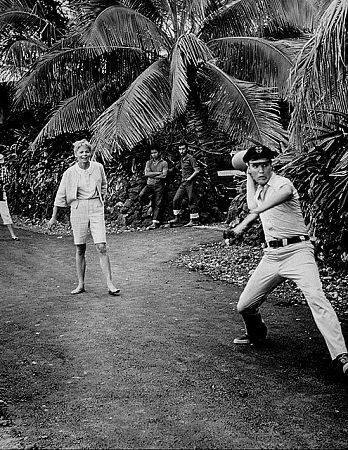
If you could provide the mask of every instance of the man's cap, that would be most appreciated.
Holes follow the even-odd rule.
[[[270,159],[270,160],[279,155],[276,151],[270,149],[269,147],[261,145],[256,145],[258,146],[253,146],[248,149],[243,157],[243,161],[247,163],[252,160],[255,160],[263,158]]]
[[[3,154],[0,154],[0,163],[4,163],[5,159]]]

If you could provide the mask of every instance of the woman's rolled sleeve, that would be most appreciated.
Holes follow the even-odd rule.
[[[107,181],[104,168],[101,164],[101,195],[104,200],[107,192]]]
[[[66,189],[66,173],[64,173],[60,183],[58,189],[55,199],[54,204],[54,206],[62,207],[66,207],[67,206]]]

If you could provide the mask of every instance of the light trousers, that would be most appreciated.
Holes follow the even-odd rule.
[[[237,310],[242,314],[248,334],[251,327],[257,326],[257,321],[262,322],[259,308],[266,298],[268,294],[286,279],[294,281],[304,295],[312,313],[316,325],[324,338],[332,359],[348,351],[342,333],[341,327],[336,314],[331,304],[326,297],[323,291],[316,262],[315,262],[313,245],[308,241],[277,248],[266,248],[262,259],[250,278],[237,304]]]
[[[13,223],[9,210],[7,200],[3,200],[1,201],[0,202],[0,214],[4,225],[9,225],[13,224]]]

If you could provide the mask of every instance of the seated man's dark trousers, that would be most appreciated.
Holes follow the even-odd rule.
[[[160,183],[153,185],[146,185],[142,190],[139,195],[140,200],[142,204],[147,204],[151,198],[151,204],[153,212],[152,220],[159,223],[162,221],[163,209],[163,204],[165,191],[165,187],[164,183]]]
[[[182,200],[186,193],[188,198],[190,213],[192,215],[196,215],[196,213],[198,218],[197,198],[195,190],[195,181],[183,181],[179,186],[175,194],[173,201],[173,211],[180,211],[181,207]]]

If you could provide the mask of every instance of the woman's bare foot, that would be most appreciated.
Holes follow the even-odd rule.
[[[115,296],[119,295],[120,291],[121,290],[117,288],[112,284],[114,283],[108,283],[109,296],[110,295]]]
[[[85,290],[84,286],[78,286],[73,290],[71,292],[72,295],[84,293],[85,291]]]

